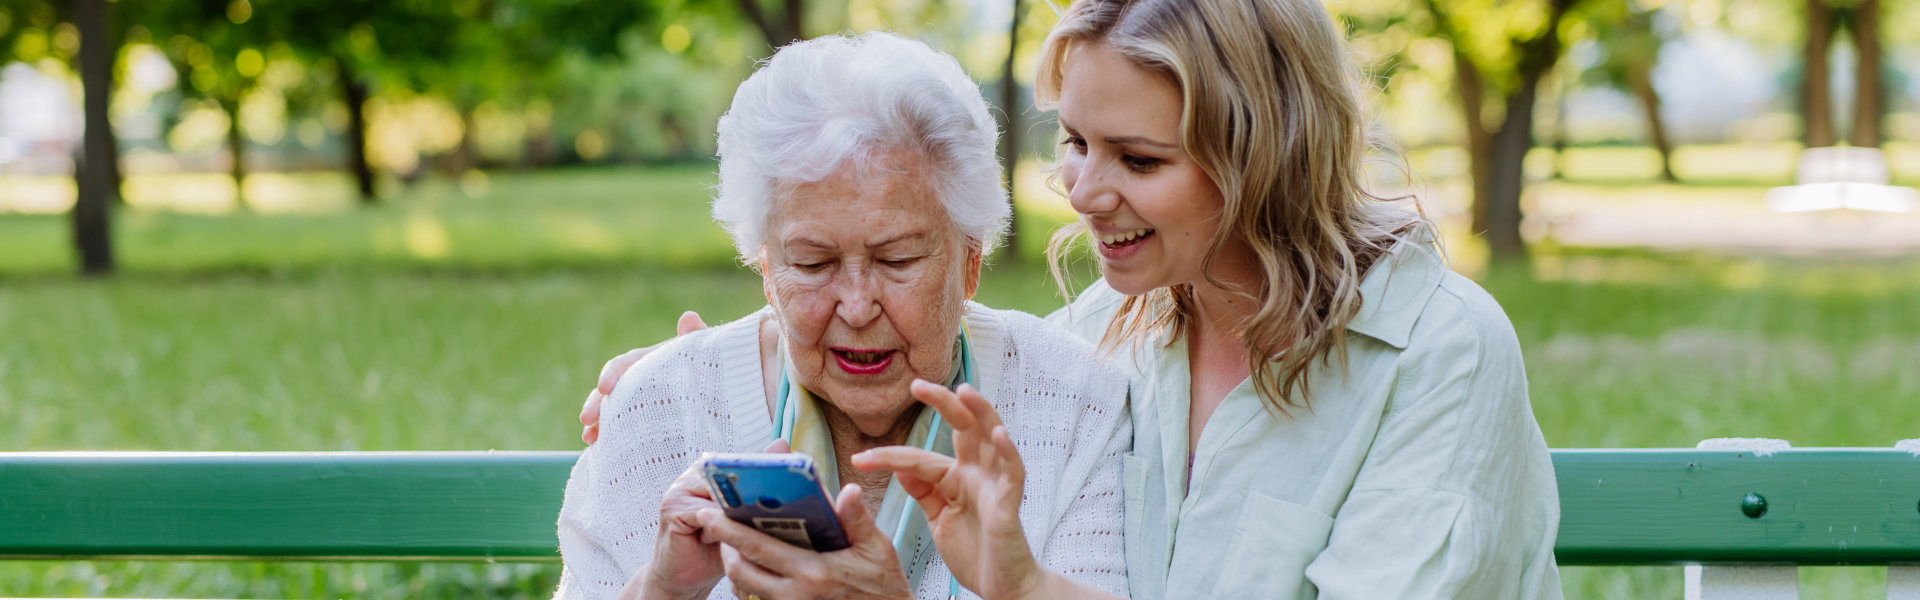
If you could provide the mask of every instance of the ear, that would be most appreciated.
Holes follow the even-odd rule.
[[[965,269],[965,299],[972,300],[976,293],[981,279],[983,263],[983,256],[980,248],[969,248]]]
[[[763,246],[758,254],[757,269],[762,278],[762,283],[763,295],[770,306],[773,304],[773,291],[771,285],[768,254]]]

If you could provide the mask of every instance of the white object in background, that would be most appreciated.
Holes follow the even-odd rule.
[[[1844,147],[1807,148],[1800,157],[1795,176],[1797,185],[1770,189],[1766,195],[1767,206],[1775,212],[1805,212],[1844,209],[1879,212],[1905,213],[1920,210],[1920,192],[1910,188],[1889,185],[1891,173],[1884,154],[1878,148]]]
[[[1887,579],[1887,600],[1920,600],[1920,565],[1893,565],[1889,567]]]
[[[1889,567],[1887,579],[1887,600],[1920,600],[1920,565],[1907,564],[1903,565],[1896,564]],[[1895,448],[1920,458],[1920,439],[1901,440],[1895,444]]]
[[[1920,438],[1897,441],[1894,446],[1896,450],[1907,452],[1915,456],[1920,456]]]
[[[1687,565],[1685,569],[1684,596],[1686,600],[1798,600],[1798,567],[1793,565],[1765,566],[1715,566]]]
[[[1883,152],[1877,148],[1855,147],[1818,147],[1804,150],[1796,169],[1796,184],[1803,185],[1827,183],[1862,183],[1886,186],[1891,180],[1891,174]]]
[[[1749,566],[1687,565],[1684,569],[1685,578],[1684,592],[1686,600],[1798,600],[1798,566],[1790,565]],[[1791,449],[1791,444],[1785,440],[1765,438],[1714,438],[1700,441],[1695,448],[1705,450],[1748,452],[1760,457],[1768,456],[1776,452]]]
[[[1761,457],[1765,457],[1779,451],[1791,449],[1791,444],[1786,440],[1767,438],[1712,438],[1701,441],[1696,445],[1696,449],[1705,450],[1749,452]]]

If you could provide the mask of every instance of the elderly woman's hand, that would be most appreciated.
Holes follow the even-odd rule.
[[[874,599],[897,600],[913,596],[890,540],[878,529],[862,500],[858,484],[847,484],[838,496],[835,511],[852,545],[848,548],[825,553],[799,548],[725,517],[717,508],[703,509],[700,514],[709,538],[723,543],[724,567],[738,597],[766,600],[799,599]]]
[[[621,595],[626,598],[704,598],[725,573],[719,542],[706,533],[701,511],[718,508],[705,481],[700,465],[696,463],[683,472],[670,486],[663,497],[660,509],[660,534],[657,538],[653,561],[630,580],[626,587],[635,593]],[[784,440],[775,440],[763,452],[783,453],[789,450]]]
[[[583,427],[582,440],[590,446],[597,441],[601,405],[605,397],[612,394],[616,384],[624,373],[653,350],[654,345],[627,351],[607,361],[600,372],[596,387],[590,392],[583,405],[579,418]],[[676,336],[683,335],[708,327],[695,311],[687,311],[680,316],[676,328]]]

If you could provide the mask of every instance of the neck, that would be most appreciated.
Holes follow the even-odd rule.
[[[879,428],[880,432],[876,435],[864,430],[854,418],[823,399],[820,405],[834,448],[834,457],[841,484],[858,483],[862,490],[862,500],[870,511],[877,512],[884,498],[891,476],[888,471],[863,471],[853,466],[850,459],[853,455],[872,448],[905,444],[924,405],[914,402],[889,424]]]
[[[1203,279],[1193,283],[1194,313],[1190,323],[1190,344],[1216,347],[1226,345],[1243,348],[1237,352],[1244,358],[1245,354],[1242,337],[1245,324],[1251,321],[1261,307],[1261,299],[1254,293],[1260,288],[1261,276],[1249,252],[1243,248],[1236,252],[1224,251],[1214,262],[1212,272],[1221,285]]]

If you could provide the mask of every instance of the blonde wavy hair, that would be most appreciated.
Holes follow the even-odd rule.
[[[1370,153],[1385,142],[1371,134],[1363,103],[1363,84],[1343,38],[1319,0],[1075,0],[1045,41],[1036,84],[1036,103],[1046,111],[1057,107],[1067,59],[1077,46],[1104,44],[1146,70],[1170,78],[1182,96],[1181,145],[1216,185],[1225,200],[1220,225],[1201,264],[1207,281],[1224,289],[1235,289],[1215,279],[1211,269],[1218,253],[1236,239],[1252,249],[1263,276],[1256,290],[1239,289],[1260,307],[1241,332],[1256,390],[1269,406],[1286,415],[1289,407],[1309,408],[1307,374],[1313,363],[1345,358],[1346,326],[1361,308],[1360,281],[1396,242],[1422,235],[1431,227],[1413,200],[1411,209],[1368,191],[1363,170]],[[1101,345],[1109,350],[1127,342],[1137,345],[1162,334],[1169,345],[1192,326],[1195,304],[1192,284],[1181,284],[1127,298],[1107,328]],[[1058,282],[1067,246],[1087,239],[1084,223],[1057,231],[1047,249]]]

